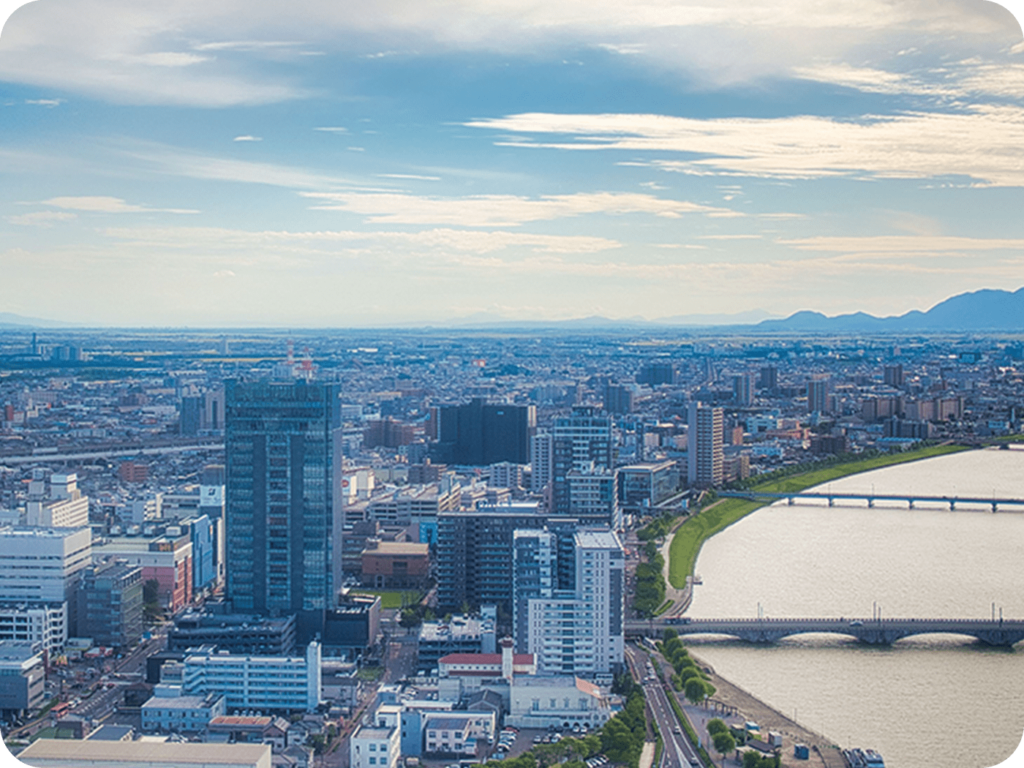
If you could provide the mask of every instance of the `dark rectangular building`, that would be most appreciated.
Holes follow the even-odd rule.
[[[487,404],[483,398],[475,398],[469,404],[441,407],[439,417],[439,442],[441,446],[440,459],[461,465],[483,466],[507,461],[520,464],[529,463],[529,441],[536,428],[536,406],[523,406],[500,404]]]

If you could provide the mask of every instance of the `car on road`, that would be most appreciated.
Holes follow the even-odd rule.
[[[701,764],[698,758],[696,757],[691,757],[689,760],[691,766],[700,766]]]
[[[681,729],[678,725],[673,728],[673,733],[677,735],[681,735]]]

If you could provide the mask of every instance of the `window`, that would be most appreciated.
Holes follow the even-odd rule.
[[[369,756],[369,764],[372,765],[376,765],[376,757],[371,756],[370,758]]]

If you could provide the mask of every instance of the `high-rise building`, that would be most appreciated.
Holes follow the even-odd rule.
[[[91,566],[85,570],[76,596],[77,630],[82,636],[91,637],[97,646],[133,646],[143,633],[143,570],[141,566],[129,564],[123,561],[108,560]]]
[[[902,364],[898,364],[885,365],[883,369],[883,378],[886,385],[896,388],[902,388],[904,381],[904,374]]]
[[[204,407],[203,396],[187,396],[182,397],[179,411],[179,434],[193,436],[198,434],[201,428]]]
[[[572,590],[559,590],[527,599],[526,633],[526,648],[520,650],[534,655],[539,670],[548,673],[571,675],[606,674],[620,669],[624,660],[624,556],[622,543],[612,530],[577,530],[573,537],[575,569],[575,583]]]
[[[773,365],[761,367],[760,374],[759,388],[767,390],[778,390],[778,371],[777,367]]]
[[[635,402],[635,395],[633,387],[629,386],[614,385],[608,382],[604,387],[603,392],[603,399],[604,409],[610,413],[621,414],[627,414],[632,412]]]
[[[832,410],[829,405],[829,382],[827,378],[816,378],[807,382],[807,409],[808,413],[816,413],[823,414],[828,413]]]
[[[751,375],[746,373],[732,376],[733,402],[741,406],[747,406],[751,405],[753,398],[753,383]]]
[[[439,417],[439,459],[461,465],[483,466],[505,461],[522,464],[529,462],[529,441],[536,428],[536,407],[504,404],[487,404],[483,398],[474,398],[469,404],[441,407]]]
[[[586,473],[598,470],[613,470],[612,420],[596,408],[588,406],[575,406],[569,417],[556,419],[552,427],[552,493],[551,510],[554,514],[567,515],[574,514],[571,495],[569,473],[574,470],[578,473]]]
[[[723,477],[723,408],[705,406],[699,402],[690,403],[688,414],[688,484],[703,487],[712,487],[721,484]]]
[[[643,365],[636,377],[638,383],[653,386],[675,383],[676,377],[675,367],[672,363],[666,362],[654,362]]]
[[[90,563],[92,554],[92,537],[90,528],[38,528],[5,526],[0,528],[0,593],[5,601],[32,603],[73,603],[74,594],[83,571]]]
[[[303,643],[322,630],[325,612],[333,606],[332,554],[333,516],[333,451],[332,426],[339,401],[334,386],[298,380],[290,382],[226,382],[226,560],[227,594],[235,611],[277,616],[296,613],[299,641]]]
[[[528,642],[529,628],[528,622],[529,610],[529,600],[533,598],[551,598],[558,587],[558,542],[555,534],[549,530],[525,529],[513,531],[513,636],[517,646],[525,651]]]
[[[549,484],[552,476],[553,464],[553,436],[549,433],[545,432],[532,436],[530,443],[530,456],[531,482],[530,489],[532,493],[541,493]]]

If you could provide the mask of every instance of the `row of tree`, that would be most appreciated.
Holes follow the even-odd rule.
[[[664,560],[653,541],[648,541],[642,550],[647,561],[638,564],[636,570],[636,585],[634,591],[633,605],[634,609],[641,617],[653,617],[665,599],[666,587],[663,574]]]
[[[688,700],[695,705],[703,703],[716,692],[716,688],[711,684],[706,673],[702,670],[683,645],[674,629],[665,629],[663,642],[659,644],[659,649],[664,657],[673,667],[675,673],[672,677],[672,683],[677,691],[681,691]]]

